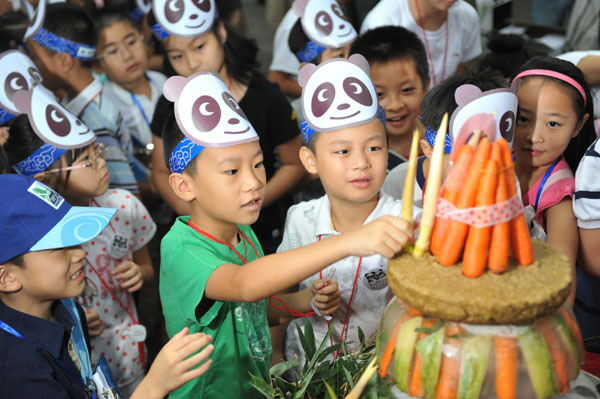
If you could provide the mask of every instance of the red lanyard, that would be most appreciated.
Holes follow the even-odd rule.
[[[419,19],[419,25],[422,31],[423,36],[426,49],[427,56],[431,67],[432,73],[433,85],[436,86],[437,82],[433,60],[430,50],[426,32],[424,28],[424,24],[418,2],[418,0],[415,0],[415,4],[417,11]],[[446,63],[448,50],[449,34],[449,20],[448,13],[446,18],[445,37],[445,45],[443,61],[443,68],[440,82],[444,80],[446,72]]]
[[[95,101],[95,99],[101,95],[103,91],[102,89],[94,95],[82,109],[80,113],[76,116],[80,119],[85,112],[85,111],[90,104]]]
[[[347,337],[347,327],[350,315],[351,307],[356,286],[360,271],[362,260],[362,255],[359,260],[354,280],[350,298],[348,304],[340,337],[340,343],[344,342],[344,333]],[[319,273],[321,281],[323,279],[322,270]],[[332,346],[333,344],[333,339],[330,334],[330,340]],[[321,241],[322,235],[318,235],[318,240]],[[327,321],[328,329],[330,328],[330,321]],[[339,354],[339,350],[338,348],[337,354]]]
[[[242,242],[244,242],[244,256],[242,257],[240,253],[230,244],[220,240],[208,233],[202,230],[193,224],[190,219],[187,224],[200,234],[213,241],[226,246],[232,250],[242,261],[245,264],[249,263],[247,262],[246,243],[244,239],[250,244],[256,254],[257,258],[261,257],[253,243],[242,231],[238,229],[238,233],[242,236]],[[314,312],[305,313],[289,308],[283,299],[274,295],[269,298],[270,305],[277,309],[286,311],[294,317],[309,317],[315,314]],[[274,300],[281,302],[283,306],[275,305]]]

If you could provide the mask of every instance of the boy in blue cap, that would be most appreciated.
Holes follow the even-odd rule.
[[[0,218],[0,349],[0,397],[12,399],[38,397],[61,398],[98,398],[89,355],[89,341],[84,313],[72,298],[81,294],[85,285],[83,260],[85,253],[80,245],[96,237],[108,224],[117,209],[78,207],[72,206],[53,190],[33,178],[19,175],[1,175],[0,180],[0,205],[3,209]],[[131,398],[161,398],[188,380],[203,374],[210,364],[210,360],[194,371],[187,371],[203,360],[213,350],[211,345],[195,357],[183,360],[207,344],[210,338],[199,334],[186,336],[187,331],[183,331],[167,344],[144,380]]]

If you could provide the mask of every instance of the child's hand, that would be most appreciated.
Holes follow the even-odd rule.
[[[212,361],[206,358],[214,351],[214,345],[208,345],[212,337],[203,333],[187,334],[190,330],[186,327],[171,338],[158,354],[147,375],[132,395],[132,399],[162,399],[171,392],[189,381],[202,375],[207,371]],[[202,348],[205,347],[202,351],[190,357],[188,357]],[[205,362],[199,367],[191,370],[203,361]]]
[[[94,338],[100,335],[103,331],[105,327],[104,322],[100,318],[98,313],[92,309],[85,309],[85,314],[90,338]]]
[[[135,263],[131,261],[128,261],[118,266],[112,273],[114,277],[118,280],[122,289],[126,289],[130,293],[137,291],[142,287],[143,283],[142,273],[140,267]]]
[[[412,241],[413,235],[412,223],[397,217],[385,215],[357,229],[342,234],[346,236],[346,242],[350,249],[351,254],[355,256],[367,256],[379,254],[387,258],[391,258],[402,250],[406,245]]]
[[[322,315],[331,315],[339,309],[341,300],[341,293],[335,280],[330,280],[327,282],[323,280],[315,280],[312,285],[313,303]]]

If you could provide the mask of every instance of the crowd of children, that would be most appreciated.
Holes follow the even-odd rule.
[[[595,126],[595,89],[600,83],[599,55],[593,52],[568,53],[554,59],[517,36],[494,36],[488,40],[491,52],[476,65],[482,50],[476,10],[463,0],[380,0],[361,22],[348,20],[341,2],[333,0],[295,0],[276,31],[268,77],[259,72],[257,43],[246,35],[241,2],[213,0],[152,0],[57,1],[36,0],[7,16],[0,30],[0,203],[5,207],[0,220],[0,397],[96,398],[260,398],[250,375],[269,379],[269,366],[278,361],[303,359],[301,334],[307,317],[319,342],[331,331],[328,344],[356,348],[361,333],[372,338],[392,294],[386,279],[387,262],[413,240],[413,224],[400,217],[413,131],[418,132],[420,147],[414,191],[414,214],[418,219],[434,141],[444,114],[454,115],[446,132],[443,174],[448,173],[452,145],[461,139],[457,120],[481,111],[494,115],[497,133],[512,145],[516,176],[532,234],[568,256],[576,283],[567,302],[574,307],[584,338],[599,335],[598,313],[600,209],[594,168],[600,155]],[[151,297],[160,297],[161,310],[146,304]],[[335,360],[345,352],[333,350],[328,357]],[[157,329],[143,320],[159,320]],[[293,368],[286,378],[299,377]]]

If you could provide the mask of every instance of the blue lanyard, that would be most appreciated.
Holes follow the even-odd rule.
[[[534,206],[534,209],[537,211],[542,192],[545,185],[550,176],[557,165],[560,162],[561,158],[559,157],[551,166],[546,172],[543,177],[537,191],[536,198]]]
[[[53,356],[51,356],[54,361],[73,378],[82,383],[85,387],[86,391],[92,399],[96,398],[96,390],[94,382],[93,384],[92,371],[90,357],[87,347],[80,318],[74,300],[70,298],[61,300],[61,301],[73,319],[74,325],[71,336],[79,358],[81,367],[81,378],[75,374],[62,362]],[[26,339],[23,335],[7,324],[0,320],[0,328],[10,334],[20,339]]]
[[[151,122],[147,116],[137,96],[132,92],[131,95],[134,102],[140,111],[144,119],[148,126],[150,126]],[[146,78],[150,83],[152,87],[155,83],[152,81],[148,75],[146,75]]]

